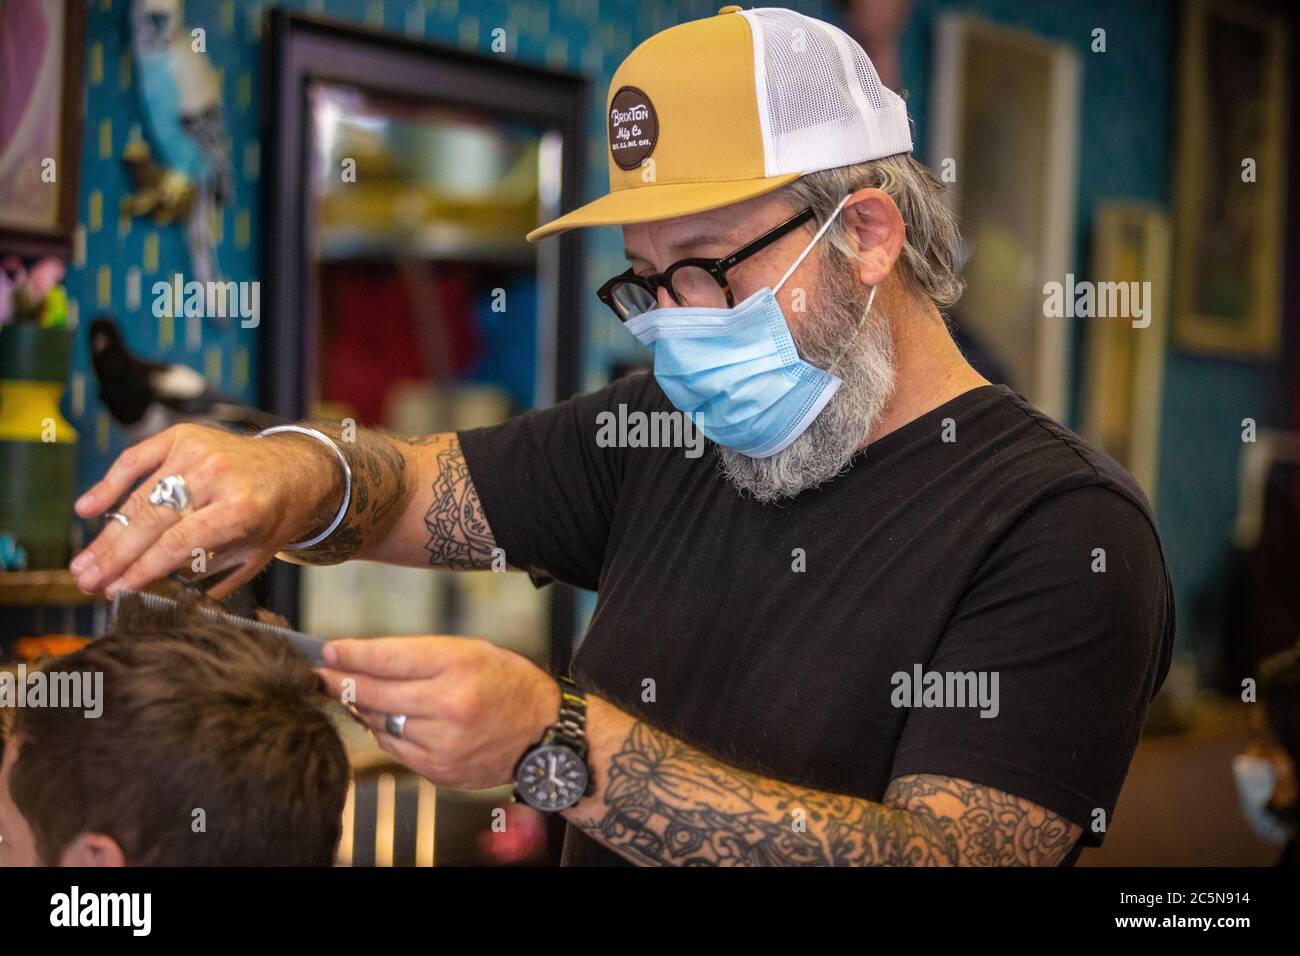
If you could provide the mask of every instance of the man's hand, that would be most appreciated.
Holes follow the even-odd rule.
[[[341,503],[341,470],[327,447],[302,435],[277,435],[262,439],[235,435],[217,428],[188,424],[173,427],[123,452],[103,478],[75,503],[76,513],[85,519],[104,513],[141,482],[119,511],[129,520],[127,526],[113,520],[70,565],[79,587],[87,593],[102,589],[140,588],[180,568],[189,573],[201,554],[206,575],[238,568],[210,592],[219,599],[250,579],[282,548],[307,532],[321,509]],[[150,504],[147,497],[159,479],[170,474],[183,476],[192,500],[183,511]]]
[[[330,689],[343,703],[353,705],[380,745],[403,764],[438,785],[469,789],[482,789],[510,783],[519,758],[558,717],[560,698],[558,682],[526,658],[477,638],[432,636],[335,640],[326,645],[327,666],[320,671]],[[401,739],[395,738],[385,731],[385,716],[398,713],[408,717]]]
[[[247,581],[287,545],[313,536],[331,523],[343,501],[343,474],[334,452],[314,438],[296,433],[278,433],[259,440],[200,425],[179,425],[123,452],[105,477],[75,504],[78,515],[91,518],[111,508],[144,479],[120,511],[130,521],[128,526],[112,521],[70,567],[82,590],[139,588],[178,569],[190,572],[199,553],[204,554],[207,575],[238,568],[207,592],[219,600]],[[330,436],[350,464],[353,496],[341,524],[323,541],[309,549],[280,553],[282,559],[309,564],[336,564],[354,557],[405,565],[469,570],[494,566],[496,545],[455,433],[403,437],[361,428],[344,440],[338,423],[312,421],[305,423]],[[162,476],[181,474],[194,500],[183,513],[149,504],[148,493]]]

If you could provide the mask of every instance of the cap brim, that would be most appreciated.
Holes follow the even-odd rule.
[[[551,235],[577,228],[630,224],[663,220],[711,210],[765,194],[798,179],[801,174],[792,173],[769,178],[714,182],[657,184],[614,191],[528,233],[526,239],[530,243]]]

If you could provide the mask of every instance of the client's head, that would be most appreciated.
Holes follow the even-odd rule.
[[[47,672],[103,675],[99,717],[71,707],[23,707],[0,714],[9,724],[0,752],[0,865],[330,865],[339,842],[349,771],[341,740],[324,708],[328,701],[323,683],[304,657],[278,638],[211,621],[191,605],[178,611],[157,611],[124,601],[111,634],[45,666]]]

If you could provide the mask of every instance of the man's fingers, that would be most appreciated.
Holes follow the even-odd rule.
[[[394,737],[385,732],[381,726],[374,731],[375,740],[380,747],[409,769],[427,778],[427,772],[420,769],[421,765],[427,758],[422,748],[410,740]]]
[[[259,574],[271,561],[274,557],[274,552],[254,553],[242,561],[242,567],[209,588],[205,592],[209,597],[215,600],[223,600],[236,590],[249,582]]]
[[[328,664],[339,670],[397,679],[428,678],[440,673],[465,646],[466,638],[437,636],[420,637],[386,637],[359,639],[346,639],[331,641],[326,647],[334,654],[326,658]]]
[[[432,721],[408,718],[403,727],[402,737],[394,737],[386,729],[387,713],[354,707],[352,716],[372,733],[378,745],[410,769],[422,775],[426,772],[419,768],[428,761],[428,750],[430,743],[428,729],[420,725],[431,725]]]
[[[103,478],[78,499],[74,506],[76,513],[83,518],[98,515],[122,498],[142,476],[158,469],[167,458],[175,439],[174,430],[169,429],[125,450],[115,461]]]
[[[248,556],[245,552],[234,549],[226,548],[220,552],[209,550],[203,556],[202,562],[196,557],[191,562],[189,569],[181,568],[175,572],[194,586],[206,592],[235,571],[245,565]]]
[[[393,712],[377,710],[353,705],[349,711],[357,721],[376,734],[387,733],[387,719]],[[403,725],[403,738],[414,740],[417,736],[423,741],[423,735],[411,734],[412,729],[423,725],[427,730],[435,725],[435,721],[425,718],[418,718],[407,715],[407,719]]]
[[[392,680],[337,670],[329,667],[317,668],[331,694],[343,703],[354,705],[363,712],[405,714],[410,717],[423,716],[436,718],[436,702],[430,693],[430,683],[426,680]]]
[[[150,541],[146,541],[143,552],[123,570],[118,579],[121,587],[139,589],[180,568],[190,569],[201,554],[206,564],[208,553],[216,554],[224,546],[238,540],[239,533],[227,510],[215,505],[191,513],[178,513],[168,508],[156,508],[178,516],[178,521],[173,521]],[[239,558],[239,553],[228,555],[228,560]],[[210,596],[218,597],[215,586]],[[228,579],[221,582],[224,586],[230,583]],[[257,573],[255,567],[248,577]]]
[[[149,492],[166,471],[159,467],[131,496],[119,511],[127,520],[126,524],[111,520],[90,545],[70,563],[70,567],[81,589],[89,593],[106,587],[116,582],[150,546],[183,519],[182,514],[168,507],[151,505],[148,500]],[[174,570],[175,565],[161,574]]]
[[[240,580],[236,587],[248,580],[248,572],[255,568],[260,570],[270,561],[270,557],[257,551],[250,555],[247,551],[226,550],[221,553],[209,552],[207,557],[210,562],[205,570],[188,576],[193,584],[210,597],[217,599],[226,596],[219,590],[223,586],[229,587],[232,579]],[[272,620],[268,619],[269,623],[282,624],[280,619]],[[257,571],[252,571],[252,576],[256,575]]]

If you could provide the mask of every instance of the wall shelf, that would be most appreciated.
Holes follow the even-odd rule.
[[[65,569],[52,570],[41,570],[0,572],[0,606],[14,607],[19,606],[90,606],[102,598],[100,594],[86,594],[79,589],[71,573]]]

